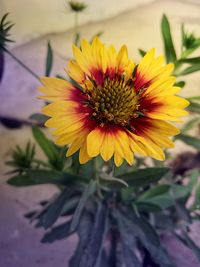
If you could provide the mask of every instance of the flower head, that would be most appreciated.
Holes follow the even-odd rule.
[[[187,49],[195,49],[199,47],[200,45],[200,39],[199,37],[197,38],[194,33],[190,33],[185,31],[184,26],[183,24],[182,27],[182,43],[184,48]]]
[[[175,77],[170,76],[173,69],[173,64],[163,65],[163,56],[155,58],[154,49],[150,50],[137,66],[129,57],[126,46],[122,46],[118,53],[113,46],[106,47],[98,38],[95,38],[91,45],[84,39],[81,44],[81,50],[74,45],[73,49],[75,60],[70,60],[67,69],[67,73],[73,81],[73,83],[61,79],[53,78],[42,78],[43,87],[40,87],[40,91],[45,95],[40,98],[53,102],[42,109],[45,114],[51,117],[46,123],[46,127],[51,127],[56,129],[54,133],[57,137],[56,143],[59,145],[70,145],[67,154],[68,157],[80,149],[79,157],[80,163],[84,163],[94,157],[100,155],[106,161],[113,157],[116,165],[120,166],[124,159],[131,165],[134,161],[134,154],[138,153],[144,156],[149,156],[159,160],[164,160],[163,148],[169,148],[173,147],[173,142],[168,138],[179,133],[178,128],[165,121],[180,121],[179,117],[188,114],[184,109],[188,105],[188,101],[175,95],[180,89],[174,85]]]
[[[74,1],[69,1],[69,5],[72,11],[75,12],[80,12],[87,8],[87,6],[84,2]]]

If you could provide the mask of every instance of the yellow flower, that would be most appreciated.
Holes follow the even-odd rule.
[[[40,98],[53,102],[42,109],[43,113],[51,117],[46,123],[46,127],[51,127],[56,129],[54,133],[57,137],[56,144],[61,145],[70,145],[66,155],[70,156],[80,149],[79,158],[81,164],[85,163],[92,158],[100,155],[106,162],[114,156],[114,161],[116,166],[120,166],[124,159],[131,165],[134,161],[134,154],[138,153],[144,156],[149,156],[158,160],[164,160],[165,156],[163,152],[163,148],[170,148],[174,146],[169,137],[179,133],[178,128],[165,121],[181,121],[178,117],[188,115],[184,109],[189,103],[188,101],[175,95],[181,88],[174,86],[175,77],[169,76],[173,70],[173,64],[168,64],[163,67],[163,56],[155,58],[154,49],[150,50],[137,65],[129,58],[126,46],[122,46],[118,53],[113,46],[106,47],[98,38],[95,38],[91,45],[83,39],[80,49],[74,45],[73,49],[75,60],[70,60],[67,69],[67,73],[74,82],[69,82],[61,79],[45,77],[41,79],[44,86],[38,89],[45,95]]]

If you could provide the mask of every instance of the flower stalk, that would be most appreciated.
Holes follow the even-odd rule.
[[[40,81],[40,77],[32,70],[28,67],[20,60],[11,52],[7,49],[5,47],[3,48],[4,52],[5,52],[13,59],[23,68],[28,72],[35,78],[39,81]]]

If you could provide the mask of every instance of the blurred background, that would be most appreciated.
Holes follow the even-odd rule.
[[[78,30],[83,38],[90,39],[97,33],[102,32],[101,39],[108,44],[113,44],[119,48],[123,44],[127,45],[130,55],[137,62],[140,58],[138,48],[146,50],[155,47],[158,54],[163,53],[160,25],[162,15],[166,14],[170,22],[176,50],[180,53],[181,24],[184,23],[188,31],[193,32],[200,37],[200,0],[128,0],[124,1],[118,0],[88,0],[83,2],[87,5],[85,10],[79,14],[78,20],[79,26]],[[76,241],[75,237],[49,245],[43,245],[39,242],[44,231],[33,229],[22,215],[37,205],[38,201],[49,197],[57,190],[52,186],[38,186],[30,188],[21,188],[17,189],[4,184],[7,178],[5,173],[9,168],[5,166],[5,162],[10,156],[12,150],[16,143],[24,145],[32,138],[31,130],[28,126],[12,131],[0,124],[0,169],[1,173],[0,188],[0,208],[1,212],[0,219],[0,267],[46,266],[51,267],[58,265],[62,267],[66,266],[67,260],[72,254]],[[71,47],[74,40],[74,14],[70,9],[67,1],[61,0],[0,0],[0,17],[9,12],[9,19],[15,24],[11,32],[11,37],[15,42],[10,44],[9,50],[39,76],[45,76],[45,62],[47,46],[47,42],[50,41],[54,54],[54,63],[51,76],[58,74],[65,75],[64,70],[68,59],[72,56]],[[3,78],[0,84],[0,97],[1,101],[0,116],[14,117],[25,121],[32,113],[39,112],[43,104],[41,100],[37,100],[39,81],[23,69],[19,64],[6,54],[5,59],[5,68]],[[172,253],[175,248],[177,252],[175,256],[180,261],[180,266],[191,267],[197,266],[194,261],[193,265],[189,265],[193,260],[188,250],[166,239]],[[184,78],[187,83],[180,95],[184,96],[199,95],[200,76],[198,72]],[[174,153],[179,153],[185,149],[186,145],[177,141]],[[182,259],[183,251],[179,257],[178,250],[184,251],[186,258]],[[190,146],[186,150],[193,150]]]

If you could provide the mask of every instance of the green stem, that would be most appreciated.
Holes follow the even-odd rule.
[[[79,25],[78,24],[78,12],[75,12],[74,19],[74,43],[77,47],[79,45],[80,33],[79,35],[78,29]]]
[[[78,12],[75,12],[74,21],[74,25],[75,33],[77,36],[78,32]]]
[[[33,76],[38,80],[40,81],[40,77],[35,73],[28,67],[20,60],[8,50],[5,48],[4,47],[4,51],[8,54],[22,67]]]
[[[97,193],[100,198],[102,198],[101,188],[100,185],[100,179],[98,171],[98,165],[97,158],[95,158],[94,161],[94,177],[96,181],[97,185]]]
[[[109,173],[113,176],[114,176],[115,170],[115,165],[113,160],[111,160],[111,173]]]

